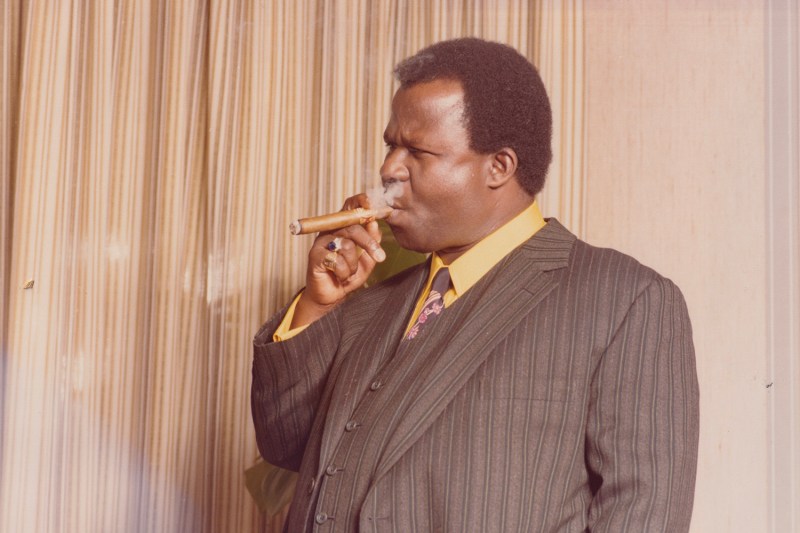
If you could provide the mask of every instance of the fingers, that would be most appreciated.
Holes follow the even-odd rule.
[[[355,244],[351,241],[342,239],[340,251],[339,257],[348,269],[351,276],[357,272],[359,264],[359,257],[360,253],[356,248]]]
[[[336,277],[339,283],[343,284],[356,273],[357,269],[351,269],[344,257],[335,252],[328,252],[324,258],[323,257],[322,265],[326,270]]]
[[[306,281],[306,287],[301,298],[304,309],[314,309],[315,316],[328,311],[330,307],[339,303],[350,293],[364,284],[378,262],[385,260],[386,254],[380,245],[381,233],[377,222],[373,221],[363,226],[355,225],[332,232],[322,233],[318,235],[309,251]],[[344,209],[354,209],[358,207],[369,207],[367,196],[362,194],[347,199],[344,205]]]
[[[365,208],[369,208],[371,207],[369,199],[365,193],[361,193],[354,196],[347,198],[344,203],[342,210],[347,210],[354,209],[360,207]]]
[[[358,272],[359,264],[358,253],[355,246],[352,241],[346,240],[340,237],[336,237],[335,239],[331,239],[325,247],[327,251],[322,260],[322,266],[338,279],[341,284],[347,281]],[[331,246],[336,243],[338,246]]]
[[[349,241],[359,248],[367,252],[375,262],[383,262],[386,258],[386,254],[380,245],[381,235],[377,222],[372,221],[365,226],[355,225],[344,228],[333,233],[333,235],[338,236],[343,238],[343,242]]]
[[[335,278],[339,285],[348,285],[352,283],[363,283],[373,269],[376,262],[369,253],[363,253],[361,248],[353,239],[337,235],[345,231],[335,234],[322,235],[317,238],[309,254],[310,266],[315,266],[314,270],[319,273],[326,272]],[[355,236],[356,239],[362,240],[360,233]],[[378,247],[379,251],[383,254],[383,250]],[[369,240],[375,240],[370,235]]]
[[[386,256],[385,251],[380,247],[381,235],[377,221],[372,221],[364,226],[358,225],[354,225],[326,234],[321,234],[319,238],[333,236],[342,238],[344,242],[351,241],[357,247],[366,251],[375,262],[381,262],[385,260]],[[370,208],[370,203],[366,194],[362,193],[346,199],[343,206],[343,210],[348,210],[361,207],[366,208]],[[323,242],[326,244],[333,238],[328,238]]]

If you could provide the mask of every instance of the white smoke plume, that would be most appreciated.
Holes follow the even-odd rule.
[[[386,206],[393,206],[395,199],[402,195],[402,184],[397,181],[392,181],[384,186],[371,188],[366,191],[366,194],[370,202],[370,207],[374,209],[380,208]]]

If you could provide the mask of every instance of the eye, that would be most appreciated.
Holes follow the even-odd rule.
[[[393,143],[389,142],[385,142],[386,151],[387,153],[391,153],[396,147],[397,146]]]

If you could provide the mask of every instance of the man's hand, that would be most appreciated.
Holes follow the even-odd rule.
[[[291,327],[301,327],[318,319],[344,300],[347,295],[363,285],[374,268],[377,262],[382,262],[386,256],[380,245],[381,235],[377,221],[373,221],[364,226],[354,225],[332,232],[320,233],[315,240],[309,252],[309,259],[307,269],[306,286],[296,306]],[[354,209],[359,207],[370,208],[369,201],[364,193],[346,199],[342,210]],[[329,246],[338,237],[339,247],[337,252],[330,251]]]

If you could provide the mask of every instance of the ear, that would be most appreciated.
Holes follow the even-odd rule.
[[[513,148],[505,147],[489,156],[489,162],[490,168],[487,180],[487,184],[490,188],[495,189],[500,188],[515,178],[518,165],[518,158]]]

